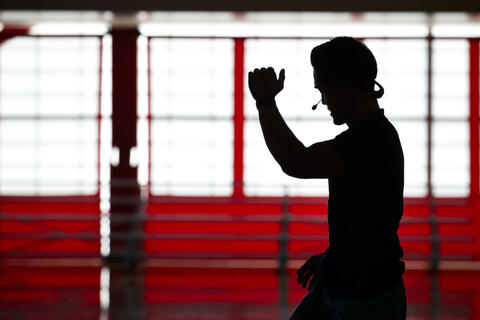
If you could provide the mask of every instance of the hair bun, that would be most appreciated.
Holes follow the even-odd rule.
[[[376,81],[373,82],[379,87],[379,90],[378,91],[374,91],[374,95],[377,99],[382,97],[384,94],[384,90],[383,86],[382,86]]]

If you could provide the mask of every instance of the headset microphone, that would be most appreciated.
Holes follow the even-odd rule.
[[[316,109],[318,105],[321,101],[320,99],[320,101],[312,106],[312,110],[316,110]]]

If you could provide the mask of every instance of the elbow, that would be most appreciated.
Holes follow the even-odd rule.
[[[304,179],[308,178],[303,171],[299,166],[293,165],[282,164],[281,167],[282,171],[289,176],[296,178],[300,178]]]
[[[301,152],[297,152],[295,153],[291,153],[289,157],[281,160],[283,161],[278,161],[283,172],[289,176],[296,178],[308,178],[306,167],[305,158],[305,153]],[[295,154],[295,156],[292,155]]]
[[[292,169],[284,164],[283,164],[281,165],[280,165],[283,172],[288,175],[291,176],[292,176],[293,172]]]

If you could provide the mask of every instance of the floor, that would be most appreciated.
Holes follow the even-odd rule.
[[[286,275],[280,276],[274,268],[256,267],[254,260],[248,268],[204,266],[196,267],[166,267],[148,263],[134,271],[125,271],[123,267],[113,265],[105,266],[99,261],[87,263],[75,261],[36,262],[28,261],[3,261],[0,270],[0,319],[97,319],[101,320],[116,319],[209,320],[286,319],[306,291],[295,282],[295,269],[289,269]],[[419,269],[408,269],[405,275],[408,305],[408,319],[480,319],[480,271],[458,270],[442,270],[434,277],[428,271]]]

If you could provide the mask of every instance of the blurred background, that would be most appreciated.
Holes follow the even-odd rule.
[[[226,319],[286,319],[307,291],[296,283],[295,271],[307,258],[328,248],[327,210],[328,188],[326,180],[304,180],[287,177],[267,150],[246,80],[248,71],[263,66],[286,69],[285,88],[277,99],[280,111],[295,134],[306,145],[332,138],[348,127],[334,126],[326,108],[310,109],[321,98],[313,83],[310,49],[334,36],[350,35],[364,42],[374,53],[379,68],[377,79],[386,89],[378,104],[398,130],[405,154],[405,210],[399,233],[405,253],[408,319],[480,319],[479,66],[480,4],[459,1],[455,3],[404,2],[400,5],[369,2],[325,4],[306,2],[269,4],[248,2],[229,4],[183,2],[155,4],[146,0],[135,3],[33,3],[25,0],[0,5],[0,319]]]

